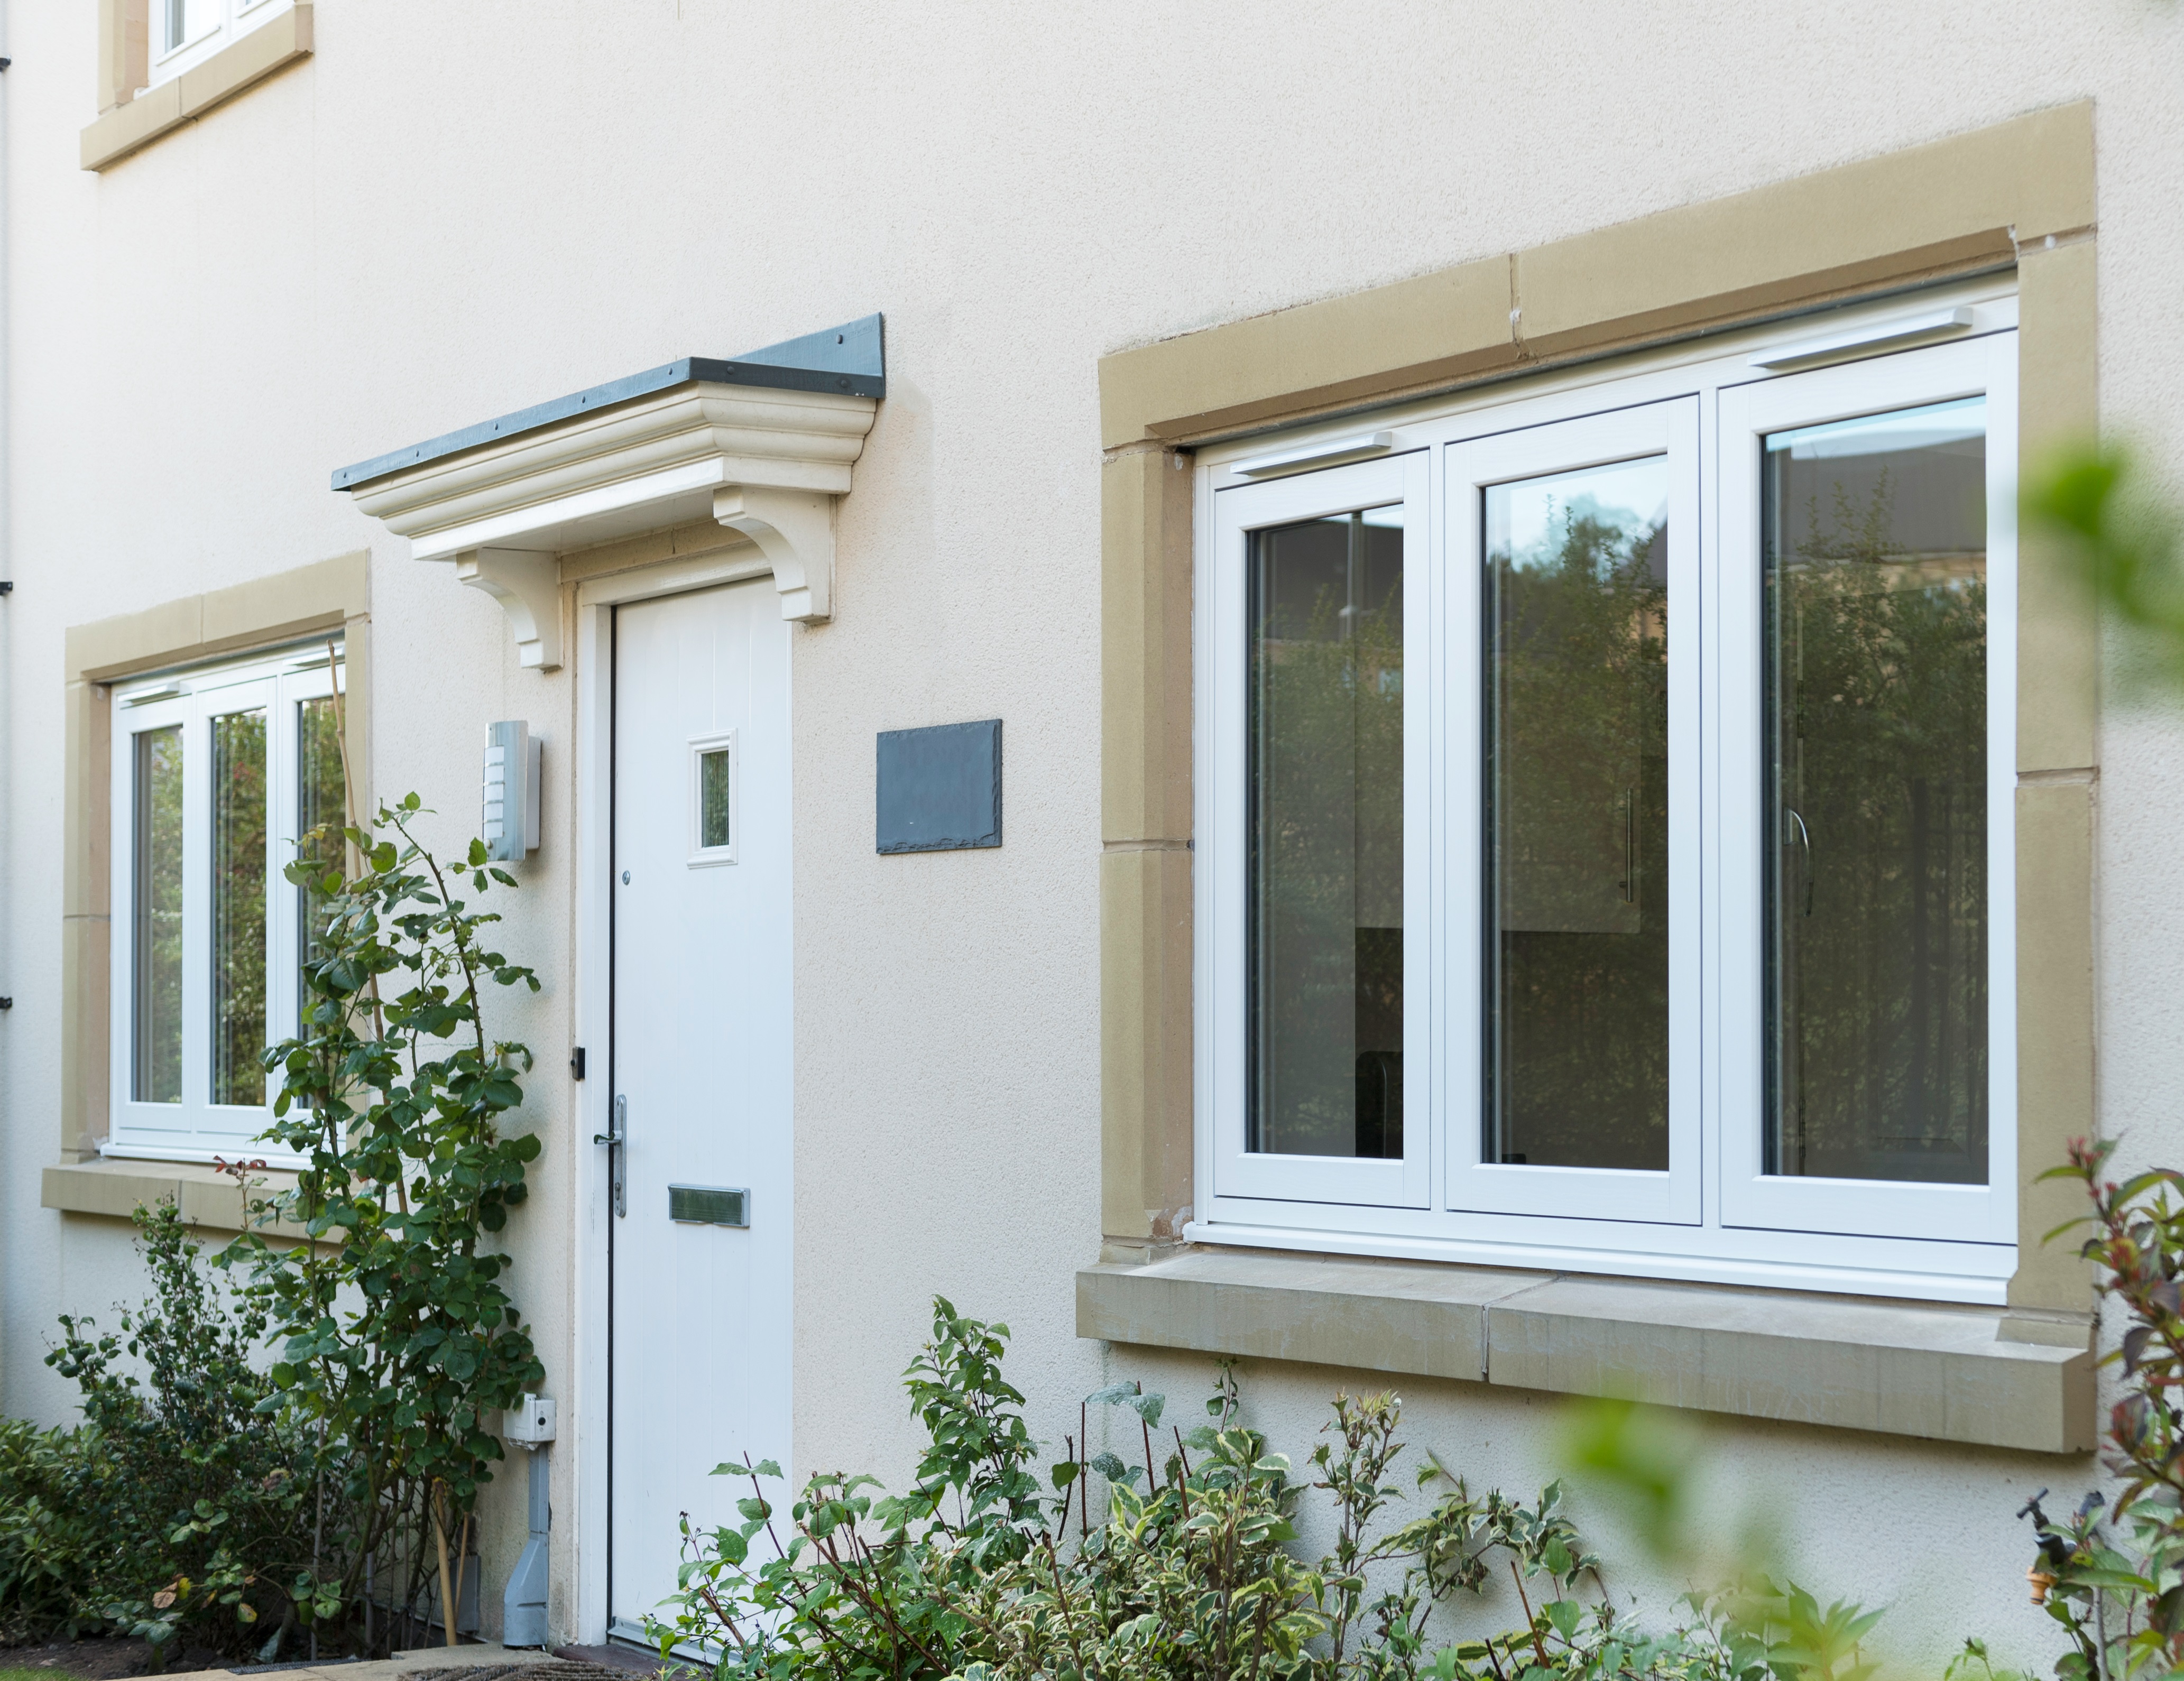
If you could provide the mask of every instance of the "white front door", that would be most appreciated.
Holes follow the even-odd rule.
[[[730,1522],[749,1484],[708,1475],[722,1461],[789,1461],[791,1321],[790,1179],[791,1076],[788,636],[770,581],[761,580],[618,608],[614,634],[612,1110],[623,1138],[611,1227],[612,1302],[610,1619],[616,1635],[641,1639],[642,1619],[675,1589],[680,1512],[703,1526]]]

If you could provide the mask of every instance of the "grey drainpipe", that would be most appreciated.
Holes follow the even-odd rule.
[[[8,90],[8,18],[6,0],[0,0],[0,1022],[10,1020],[13,1004],[13,903],[17,888],[11,874],[14,815],[22,807],[13,782],[14,760],[11,743],[12,687],[16,669],[13,657],[12,614],[4,610],[13,593],[13,511],[10,494],[10,326],[8,261],[12,243],[8,181],[10,150],[8,142],[11,105]],[[11,1088],[18,1074],[11,1055],[0,1047],[0,1106],[20,1105],[21,1095]],[[7,1375],[0,1367],[0,1386]]]
[[[526,1456],[528,1461],[528,1539],[504,1591],[502,1643],[504,1647],[545,1647],[548,1642],[549,1495],[549,1450],[543,1444],[530,1447]]]

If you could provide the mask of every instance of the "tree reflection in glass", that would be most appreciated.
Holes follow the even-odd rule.
[[[252,1106],[265,1102],[266,1077],[259,1060],[266,1045],[266,713],[261,709],[215,716],[212,721],[212,1103]]]
[[[1669,1167],[1669,970],[1667,695],[1667,461],[1658,456],[1494,486],[1485,491],[1486,1024],[1484,1158],[1487,1162],[1649,1170]]]
[[[330,695],[298,702],[298,790],[297,833],[299,838],[299,858],[312,861],[321,872],[343,870],[346,857],[344,839],[345,785],[337,730],[338,713]],[[315,887],[298,887],[298,966],[322,960],[326,952],[323,935],[327,898]],[[299,1015],[309,1010],[311,995],[308,986],[299,988]],[[316,834],[318,841],[310,850],[303,849],[302,839]],[[306,1030],[309,1023],[299,1021],[298,1032]]]
[[[1765,441],[1763,505],[1768,764],[1768,1172],[1856,1178],[1983,1184],[1988,1172],[1985,400],[1975,398],[1772,434]]]
[[[138,732],[134,736],[133,943],[134,1013],[132,1096],[136,1102],[179,1104],[181,1100],[183,892],[183,742],[181,725]]]
[[[1403,1156],[1402,530],[1399,507],[1263,530],[1252,537],[1248,581],[1251,656],[1249,706],[1249,1009],[1252,1043],[1246,1147],[1256,1152],[1395,1159]]]

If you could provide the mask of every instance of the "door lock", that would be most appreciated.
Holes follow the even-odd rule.
[[[626,1095],[617,1094],[613,1100],[613,1128],[610,1133],[594,1134],[593,1144],[609,1148],[610,1189],[614,1211],[617,1217],[625,1216],[627,1210],[626,1187],[627,1101]]]

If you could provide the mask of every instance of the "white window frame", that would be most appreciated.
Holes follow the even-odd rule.
[[[147,27],[149,38],[149,77],[147,90],[159,86],[203,62],[275,16],[292,9],[294,0],[181,0],[185,30],[179,40],[170,34],[170,0],[148,0]]]
[[[1724,390],[1720,398],[1720,454],[1724,462],[1741,454],[1755,464],[1751,474],[1721,473],[1719,526],[1724,562],[1715,571],[1720,623],[1758,622],[1761,610],[1759,455],[1767,433],[1977,395],[1986,397],[1988,626],[1986,655],[1990,1097],[1989,1183],[1982,1187],[1763,1175],[1759,1127],[1724,1128],[1721,1159],[1722,1219],[1730,1225],[1830,1233],[1858,1233],[2003,1244],[2014,1238],[2016,1183],[2016,1110],[2014,860],[2017,392],[2015,336],[1997,334],[1852,365],[1833,366]],[[1722,647],[1719,793],[1722,917],[1722,1089],[1725,1112],[1762,1112],[1764,969],[1762,948],[1761,672],[1758,639],[1743,648]]]
[[[1483,1161],[1484,1117],[1449,1126],[1446,1207],[1487,1215],[1524,1214],[1695,1225],[1700,1220],[1699,917],[1700,639],[1685,628],[1700,623],[1698,399],[1686,396],[1518,428],[1448,445],[1443,454],[1447,565],[1434,569],[1445,583],[1441,615],[1448,681],[1443,703],[1448,729],[1440,755],[1450,769],[1443,797],[1445,844],[1433,860],[1446,871],[1444,927],[1449,1006],[1443,1021],[1448,1080],[1427,1085],[1451,1121],[1468,1109],[1462,1094],[1482,1090],[1485,1059],[1484,964],[1472,957],[1484,937],[1484,832],[1476,816],[1484,769],[1483,589],[1479,508],[1484,491],[1496,484],[1619,461],[1664,457],[1670,478],[1668,520],[1670,959],[1671,1031],[1669,1122],[1671,1166],[1665,1172],[1507,1164]]]
[[[117,1157],[198,1161],[242,1157],[277,1166],[298,1166],[302,1158],[258,1139],[271,1119],[269,1103],[248,1106],[211,1103],[211,729],[214,717],[263,705],[267,714],[267,1044],[288,1036],[300,1009],[301,982],[292,960],[299,942],[298,890],[282,873],[295,854],[298,785],[297,704],[332,693],[324,641],[244,660],[131,679],[114,686],[111,762],[111,944],[109,1132],[101,1154]],[[135,1044],[136,741],[139,735],[175,725],[183,728],[183,891],[181,1099],[179,1103],[139,1102],[134,1098]]]
[[[1430,1204],[1431,1157],[1428,1128],[1406,1127],[1404,1158],[1384,1161],[1251,1154],[1245,1150],[1249,1050],[1245,1007],[1247,886],[1241,866],[1214,874],[1202,899],[1221,1005],[1206,1013],[1215,1035],[1210,1110],[1219,1181],[1241,1195],[1306,1205],[1348,1203],[1426,1209]],[[1400,504],[1405,514],[1403,608],[1406,625],[1421,621],[1428,611],[1427,452],[1419,450],[1386,459],[1326,470],[1252,487],[1256,495],[1215,499],[1214,546],[1218,558],[1211,581],[1213,620],[1240,628],[1203,651],[1201,694],[1214,710],[1211,726],[1217,738],[1241,743],[1246,726],[1247,651],[1244,635],[1248,544],[1253,531],[1357,509]],[[1428,874],[1409,866],[1430,846],[1431,736],[1425,715],[1437,685],[1424,668],[1413,675],[1407,647],[1403,687],[1405,927],[1424,927],[1430,914]],[[1240,860],[1250,820],[1245,757],[1240,750],[1210,762],[1201,830],[1209,851]],[[1428,944],[1405,939],[1405,1064],[1426,1066],[1431,1033],[1430,1015],[1408,1001],[1431,996]]]
[[[689,741],[688,821],[689,852],[687,862],[691,868],[736,864],[740,831],[739,750],[735,730],[694,738]],[[728,761],[728,841],[723,845],[708,846],[704,839],[704,760],[708,754],[726,752]]]
[[[1359,433],[1358,417],[1201,450],[1197,461],[1195,938],[1196,1216],[1184,1234],[1196,1241],[1999,1304],[2016,1265],[2014,875],[2016,298],[2005,276],[1829,313],[1827,331],[1847,337],[1948,303],[1970,307],[1972,324],[1950,342],[1816,356],[1777,372],[1759,361],[1820,331],[1810,317],[1374,415],[1387,458],[1272,478],[1265,458]],[[1769,1178],[1759,1175],[1762,1003],[1758,515],[1759,433],[1975,393],[1987,395],[1990,1133],[1986,1187]],[[1665,1175],[1515,1166],[1480,1162],[1479,664],[1477,515],[1459,518],[1486,483],[1666,450],[1672,459],[1670,687],[1671,775],[1671,1166]],[[1248,1025],[1244,1017],[1244,547],[1250,529],[1351,509],[1386,493],[1371,474],[1402,474],[1406,510],[1405,924],[1435,935],[1405,940],[1405,1161],[1245,1156],[1242,1127]]]

